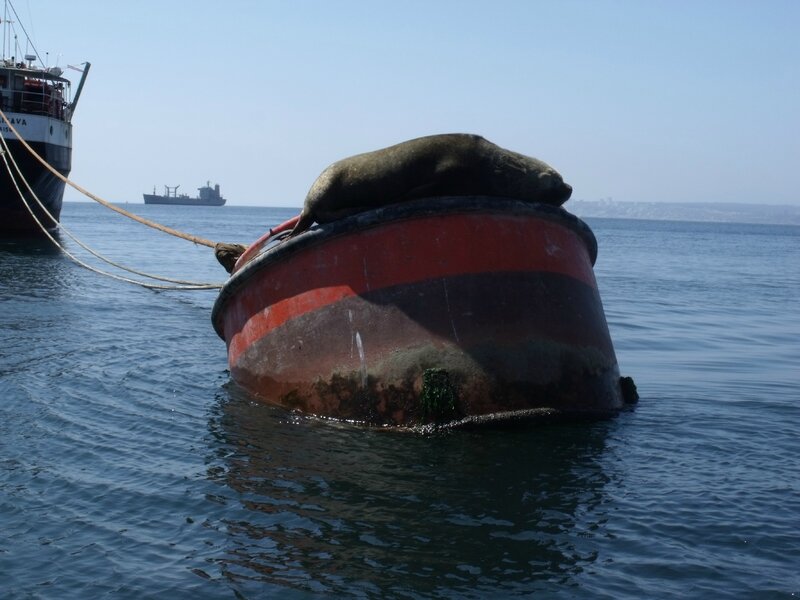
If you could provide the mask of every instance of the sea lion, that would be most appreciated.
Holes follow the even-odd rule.
[[[375,151],[353,156],[334,163],[325,169],[312,185],[305,199],[300,218],[291,235],[307,230],[314,222],[324,223],[373,208],[426,197],[478,195],[504,197],[559,206],[570,197],[572,189],[552,167],[537,159],[504,149],[477,135],[457,133],[425,136]]]

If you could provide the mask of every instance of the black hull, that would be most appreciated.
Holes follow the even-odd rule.
[[[6,140],[10,151],[20,169],[36,195],[55,220],[55,222],[44,214],[23,183],[17,179],[19,187],[23,192],[28,203],[34,211],[40,222],[49,230],[54,230],[60,217],[65,183],[49,171],[16,140]],[[40,227],[31,216],[23,203],[4,163],[0,162],[0,235],[34,235],[42,233]],[[43,143],[30,143],[31,147],[66,178],[71,170],[71,148]]]
[[[143,194],[144,202],[146,204],[174,205],[189,206],[222,206],[225,204],[225,200],[217,201],[205,201],[198,198],[184,197],[171,197],[149,194]]]

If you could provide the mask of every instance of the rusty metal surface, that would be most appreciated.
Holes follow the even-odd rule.
[[[472,415],[545,407],[575,414],[613,411],[621,407],[616,361],[595,291],[558,275],[491,274],[423,283],[347,299],[288,322],[257,341],[231,367],[235,379],[246,388],[276,403],[309,413],[378,424],[411,424],[431,420],[456,420]],[[452,410],[426,415],[420,404],[425,374],[437,370],[445,373],[457,399]],[[571,302],[547,303],[548,297],[569,295]]]
[[[424,216],[413,222],[391,223],[301,247],[290,258],[249,269],[246,282],[215,307],[215,324],[228,342],[232,377],[242,386],[266,400],[308,413],[378,425],[414,425],[422,423],[468,423],[488,420],[490,415],[546,415],[607,416],[622,408],[618,368],[591,268],[592,258],[581,236],[569,227],[536,215],[489,212],[485,215],[443,214]]]

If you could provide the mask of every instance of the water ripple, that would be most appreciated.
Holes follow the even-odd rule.
[[[214,294],[160,294],[99,280],[44,247],[0,244],[0,503],[0,586],[10,598],[119,597],[320,597],[474,598],[523,596],[617,598],[668,597],[785,597],[800,591],[795,557],[800,556],[796,527],[800,514],[800,473],[797,462],[800,314],[796,299],[800,250],[798,229],[602,221],[594,227],[601,245],[597,276],[621,369],[635,378],[642,398],[637,407],[606,423],[548,426],[513,432],[455,433],[428,437],[362,429],[296,415],[256,402],[228,381],[224,347],[207,322]],[[131,246],[129,226],[81,204],[65,207],[65,219],[88,238],[145,269],[216,280],[220,273],[209,252],[141,234],[146,243]],[[292,214],[231,207],[221,223],[217,211],[170,211],[165,207],[141,207],[151,216],[217,239],[251,239]]]

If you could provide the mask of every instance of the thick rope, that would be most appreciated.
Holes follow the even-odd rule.
[[[54,175],[66,184],[93,200],[106,207],[133,220],[163,232],[195,243],[213,248],[216,246],[216,242],[197,236],[179,231],[131,213],[93,194],[70,180],[55,169],[32,148],[22,137],[14,127],[4,112],[0,109],[0,116],[12,132],[24,147],[46,168]]]
[[[69,251],[54,238],[35,214],[19,185],[8,161],[9,156],[23,181],[44,213],[53,223],[58,223],[42,203],[25,180],[8,148],[5,138],[0,134],[0,141],[3,147],[0,151],[0,155],[17,192],[28,213],[51,242],[72,260],[82,267],[100,275],[151,289],[166,290],[211,290],[221,288],[223,284],[207,283],[183,282],[167,278],[150,275],[119,265],[99,255],[80,242],[71,234],[65,230],[64,231],[83,248],[108,263],[121,269],[149,278],[185,284],[186,285],[160,285],[123,277],[97,268],[83,261]]]
[[[19,177],[36,203],[47,218],[77,244],[91,255],[112,266],[130,273],[151,279],[184,285],[197,286],[201,289],[208,287],[215,289],[220,285],[205,282],[189,281],[156,275],[142,271],[117,263],[97,252],[82,242],[67,228],[56,220],[34,191],[24,176],[5,139],[0,137],[1,148],[0,152],[5,151],[5,156],[9,157]],[[24,195],[19,196],[31,216],[46,234],[46,230],[31,209]],[[9,168],[8,173],[16,185],[14,175]],[[59,248],[63,249],[60,244],[55,243]]]

